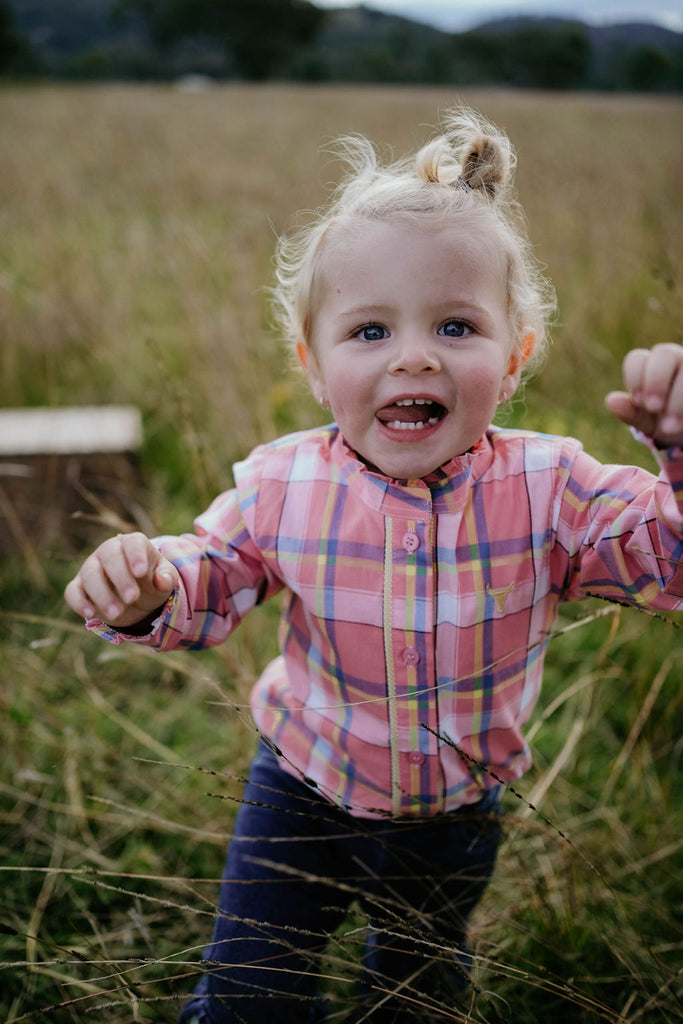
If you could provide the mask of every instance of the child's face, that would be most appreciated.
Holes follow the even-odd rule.
[[[368,222],[333,233],[321,258],[319,298],[313,322],[312,344],[304,359],[315,395],[326,398],[343,436],[368,465],[398,480],[421,478],[474,445],[491,421],[504,391],[509,399],[519,383],[521,368],[512,354],[513,340],[508,316],[504,256],[496,249],[494,229],[481,217],[476,224],[441,227],[399,220]]]

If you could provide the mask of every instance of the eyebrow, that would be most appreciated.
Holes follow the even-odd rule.
[[[450,315],[456,318],[461,316],[478,317],[488,317],[492,315],[487,308],[469,300],[455,298],[438,304],[434,309],[440,311],[439,315],[446,317]],[[363,304],[343,309],[336,314],[336,319],[375,317],[383,317],[393,312],[393,306],[378,304]]]
[[[392,308],[390,305],[366,303],[344,308],[337,314],[339,317],[352,316],[361,316],[371,314],[391,312]]]

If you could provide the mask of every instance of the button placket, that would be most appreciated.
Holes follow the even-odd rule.
[[[425,673],[430,673],[429,640],[423,650],[422,633],[429,635],[433,619],[424,602],[429,600],[432,565],[430,541],[430,523],[418,516],[416,520],[404,522],[404,529],[397,531],[395,593],[400,593],[406,611],[415,605],[408,618],[402,619],[399,627],[401,635],[395,630],[394,637],[393,671],[397,685],[396,726],[401,732],[403,743],[399,757],[402,806],[423,806],[422,786],[428,790],[432,783],[431,776],[438,772],[438,765],[430,760],[431,740],[429,744],[429,754],[422,750],[421,724],[436,727],[435,694],[426,695],[429,681]],[[419,633],[414,632],[419,621]],[[424,776],[428,770],[430,781]],[[423,609],[427,613],[422,620]]]

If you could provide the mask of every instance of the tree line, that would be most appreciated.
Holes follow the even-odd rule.
[[[679,92],[683,90],[683,44],[673,33],[665,46],[645,38],[617,36],[599,39],[584,23],[559,20],[516,19],[461,33],[447,33],[363,8],[354,9],[352,25],[350,12],[325,11],[307,0],[114,0],[109,9],[110,35],[68,52],[47,52],[31,42],[28,35],[18,29],[10,0],[0,0],[0,75],[53,77],[169,79],[194,70],[218,79],[328,81],[506,86],[551,89],[595,89]]]

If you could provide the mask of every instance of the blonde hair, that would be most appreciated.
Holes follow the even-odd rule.
[[[276,319],[287,341],[294,347],[300,342],[310,349],[315,313],[315,295],[321,257],[332,231],[350,222],[368,219],[387,220],[396,217],[431,218],[441,226],[453,218],[468,217],[474,222],[483,215],[492,222],[506,260],[508,309],[516,349],[525,362],[525,374],[534,369],[542,359],[547,343],[547,328],[555,308],[554,291],[537,264],[527,234],[525,220],[513,189],[515,155],[507,135],[470,108],[459,108],[445,113],[442,133],[419,150],[416,155],[383,166],[372,143],[362,136],[349,136],[338,139],[333,151],[348,164],[350,171],[310,223],[292,235],[280,238],[275,254],[276,284],[272,291]]]

